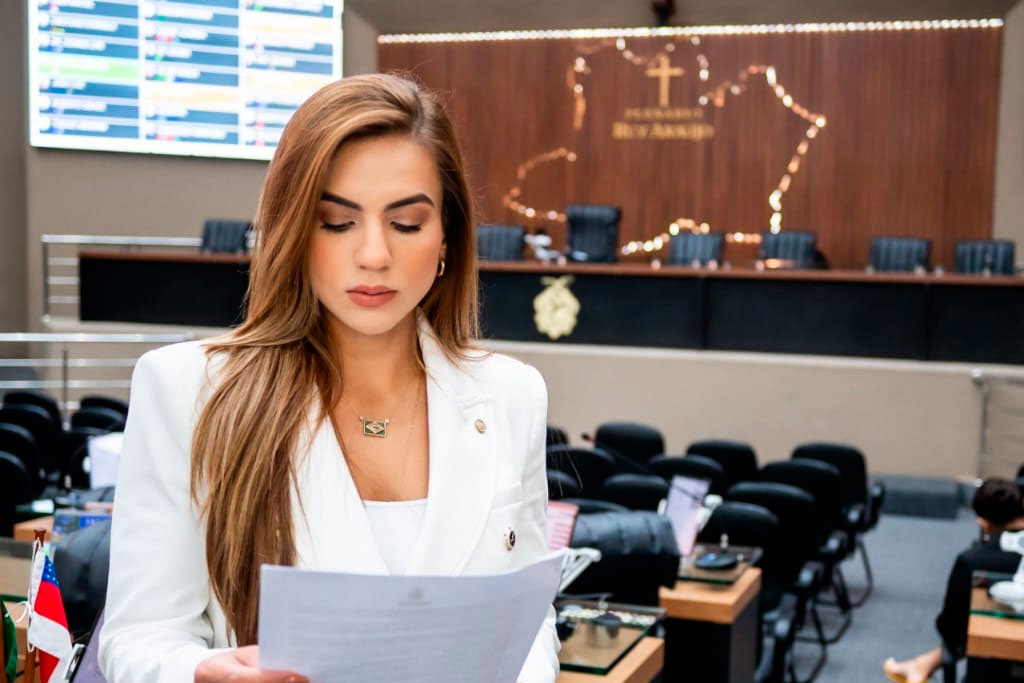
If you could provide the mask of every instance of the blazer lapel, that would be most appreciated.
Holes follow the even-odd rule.
[[[437,342],[429,325],[421,315],[420,322],[420,345],[427,373],[427,397],[429,436],[429,468],[428,501],[423,524],[406,572],[411,575],[458,575],[468,562],[482,534],[493,499],[496,470],[495,430],[486,428],[493,423],[493,407],[491,398],[481,394],[476,383],[468,375],[450,362]]]

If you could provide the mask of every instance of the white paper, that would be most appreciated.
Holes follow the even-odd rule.
[[[260,668],[292,670],[308,677],[312,683],[514,683],[555,596],[561,575],[562,553],[558,551],[519,571],[491,576],[433,577],[373,576],[314,571],[266,565],[262,566],[259,628]]]
[[[114,432],[93,437],[88,442],[88,449],[90,465],[90,488],[98,488],[117,485],[117,474],[124,435],[120,432]]]

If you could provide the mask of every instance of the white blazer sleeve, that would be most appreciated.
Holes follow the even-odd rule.
[[[525,554],[532,561],[539,559],[548,553],[546,526],[548,495],[547,491],[546,462],[547,391],[543,378],[534,368],[529,367],[528,391],[523,392],[532,402],[528,448],[522,484],[524,495],[524,504],[528,525],[519,536],[519,543],[527,543],[529,552]],[[555,612],[551,607],[536,637],[518,678],[519,683],[555,683],[559,670],[557,653],[560,647],[555,628]]]
[[[216,652],[210,648],[214,632],[205,614],[211,593],[206,563],[204,530],[189,495],[190,445],[200,382],[204,372],[195,368],[199,346],[186,349],[172,347],[145,354],[136,365],[132,381],[130,406],[120,462],[112,527],[110,569],[104,625],[99,636],[99,663],[108,683],[191,683],[198,662]]]

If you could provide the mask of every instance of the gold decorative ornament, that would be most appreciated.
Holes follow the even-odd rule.
[[[439,269],[436,277],[440,278],[444,274],[446,266],[446,261],[442,258],[439,265]]]
[[[536,296],[533,302],[534,310],[534,320],[538,331],[554,340],[572,333],[577,323],[577,318],[581,305],[569,288],[574,279],[571,274],[559,277],[541,277],[541,284],[546,286],[544,290]]]
[[[475,419],[474,425],[477,431],[482,434],[486,432],[487,427],[485,422],[481,419]]]

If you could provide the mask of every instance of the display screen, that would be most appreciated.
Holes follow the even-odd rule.
[[[286,122],[299,104],[320,87],[341,77],[341,16],[343,0],[28,0],[30,144],[42,147],[256,159],[270,159]]]

